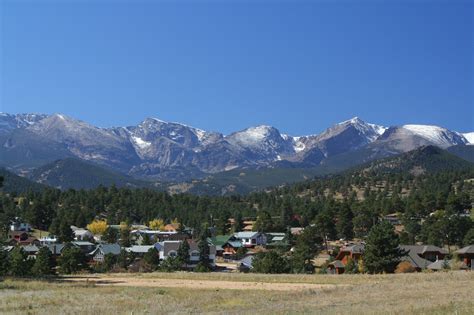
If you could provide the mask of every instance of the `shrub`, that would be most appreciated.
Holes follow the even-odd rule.
[[[403,261],[398,264],[396,268],[395,273],[411,273],[416,272],[416,268],[411,265],[412,264],[407,261]]]

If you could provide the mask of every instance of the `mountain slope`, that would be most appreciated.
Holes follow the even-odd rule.
[[[137,180],[88,162],[73,158],[68,158],[50,163],[36,169],[28,177],[36,182],[61,189],[89,189],[97,187],[100,185],[105,186],[110,186],[114,185],[118,187],[152,187],[151,183]]]
[[[21,193],[31,191],[40,191],[46,188],[46,186],[32,181],[26,178],[17,175],[3,168],[0,168],[0,177],[3,177],[4,179],[2,188],[0,188],[0,191],[9,192]]]
[[[424,146],[415,150],[393,157],[377,160],[362,166],[357,167],[354,169],[364,172],[369,172],[372,174],[395,173],[408,173],[414,175],[420,175],[426,173],[430,173],[431,174],[442,171],[474,171],[474,164],[452,154],[447,151],[435,146]]]

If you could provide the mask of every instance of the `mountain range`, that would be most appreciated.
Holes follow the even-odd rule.
[[[48,168],[59,160],[67,160],[69,165],[73,164],[71,159],[81,160],[105,168],[107,172],[121,173],[121,183],[134,186],[145,181],[171,181],[175,183],[214,176],[222,172],[245,170],[251,172],[260,170],[291,169],[295,170],[321,168],[337,170],[410,151],[423,146],[431,145],[446,149],[453,146],[464,147],[474,142],[474,132],[464,134],[437,126],[419,125],[407,125],[387,127],[366,122],[356,117],[330,127],[319,134],[303,136],[290,136],[273,127],[263,125],[249,128],[226,135],[206,131],[179,123],[167,122],[154,118],[148,118],[136,126],[105,128],[100,128],[79,120],[60,114],[12,114],[0,113],[0,165],[18,174],[31,177],[40,182]],[[469,158],[473,151],[469,149],[457,149]]]

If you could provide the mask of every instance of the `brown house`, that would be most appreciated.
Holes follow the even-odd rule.
[[[21,231],[9,231],[8,234],[8,244],[13,246],[18,245],[40,245],[40,244],[39,240],[35,237],[30,236],[27,232]]]
[[[336,257],[336,260],[340,260],[345,266],[350,258],[352,260],[355,262],[359,261],[361,258],[363,254],[365,247],[363,244],[353,244],[355,245],[350,245],[342,247]]]
[[[360,260],[364,252],[365,247],[364,244],[353,244],[342,247],[337,255],[335,260],[328,265],[329,273],[336,274],[341,274],[345,272],[345,267],[349,260],[350,259],[356,263]]]
[[[474,263],[473,265],[474,257],[474,245],[470,245],[460,249],[455,252],[463,262],[468,268],[474,270]]]

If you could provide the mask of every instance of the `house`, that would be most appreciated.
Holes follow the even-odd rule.
[[[286,233],[279,233],[273,232],[271,233],[266,233],[267,238],[267,242],[266,247],[268,248],[283,247],[287,247],[290,245],[288,241],[288,238]]]
[[[260,232],[239,232],[234,234],[235,238],[241,241],[243,246],[246,247],[253,247],[261,245],[266,245],[267,241],[267,239],[266,235]]]
[[[345,270],[345,264],[341,262],[343,261],[337,260],[334,261],[328,264],[328,273],[333,274],[343,274]]]
[[[15,221],[13,221],[10,225],[10,231],[18,231],[31,232],[32,230],[32,228],[30,224],[21,222],[17,220]]]
[[[50,234],[50,235],[43,237],[42,236],[39,240],[40,244],[44,246],[46,245],[53,244],[57,243],[58,240],[56,236]]]
[[[253,227],[256,222],[257,221],[251,220],[245,220],[242,222],[243,226],[242,230],[248,232],[249,232],[253,231]]]
[[[35,259],[37,254],[39,250],[39,247],[35,245],[23,245],[21,247],[26,254],[28,255],[28,259]]]
[[[75,241],[71,242],[71,245],[76,247],[80,249],[85,254],[87,254],[94,250],[96,248],[95,244],[92,243],[87,241]]]
[[[436,271],[447,269],[449,269],[453,267],[454,261],[452,260],[438,260],[434,262],[433,262],[427,266],[427,269],[431,270]],[[465,270],[470,268],[463,262],[459,265],[459,269]]]
[[[397,213],[393,213],[391,214],[385,215],[383,218],[383,220],[387,221],[393,225],[401,225],[401,221]]]
[[[104,262],[105,256],[109,254],[115,255],[119,255],[121,251],[121,248],[119,244],[99,244],[93,251],[89,253],[89,256],[91,256],[93,261],[96,262],[100,262],[98,263]]]
[[[223,246],[222,244],[223,252],[223,257],[226,258],[232,259],[237,253],[238,250],[243,247],[243,245],[241,241],[236,239],[234,240],[228,240]]]
[[[178,232],[179,228],[180,228],[180,224],[178,223],[173,223],[169,224],[166,224],[163,229],[163,231],[168,232]]]
[[[242,242],[232,235],[219,235],[208,239],[209,243],[213,244],[216,248],[216,255],[220,257],[230,258],[235,255],[239,248],[243,247]]]
[[[154,245],[159,252],[160,261],[172,257],[170,258],[177,257],[178,253],[178,249],[183,241],[164,241],[158,243]],[[193,240],[187,240],[189,247],[189,259],[190,265],[194,265],[198,263],[200,255],[198,243]],[[215,265],[216,251],[216,246],[212,244],[209,244],[209,257],[210,263],[213,267]]]
[[[253,260],[255,256],[251,254],[247,255],[238,261],[238,268],[240,272],[249,272],[253,267]]]
[[[448,253],[445,249],[432,245],[400,245],[401,249],[407,252],[406,256],[402,257],[401,261],[407,261],[418,271],[420,271],[427,268],[429,265],[438,260],[443,260]]]
[[[45,246],[49,249],[51,253],[54,258],[59,256],[61,255],[64,248],[65,248],[65,244],[60,244],[54,243],[52,244],[47,244],[43,245]]]
[[[131,234],[136,243],[142,244],[146,236],[152,243],[170,240],[176,240],[174,241],[183,240],[190,238],[188,234],[179,232],[154,230],[141,229],[139,230],[131,230]]]
[[[154,245],[136,245],[126,248],[125,249],[126,252],[135,254],[137,256],[143,256],[151,249],[155,247]]]
[[[361,243],[362,244],[350,244],[342,247],[335,258],[335,260],[328,264],[328,273],[335,274],[341,274],[345,272],[345,267],[350,259],[356,263],[361,259],[365,249],[365,245]]]
[[[339,252],[335,258],[335,260],[339,260],[344,265],[346,265],[349,260],[350,259],[357,263],[361,258],[363,254],[365,249],[365,245],[363,244],[351,244],[349,245],[343,246],[339,251]]]
[[[472,270],[474,270],[474,263],[473,265],[474,257],[474,245],[469,245],[465,247],[460,249],[455,252],[466,266]]]
[[[7,243],[11,245],[40,245],[40,244],[39,240],[35,237],[31,236],[26,232],[22,231],[11,231],[11,229],[8,233],[8,238]]]
[[[74,239],[77,241],[86,241],[94,239],[94,237],[93,233],[88,230],[83,228],[79,228],[75,226],[71,225],[71,230],[73,231],[74,235]]]

